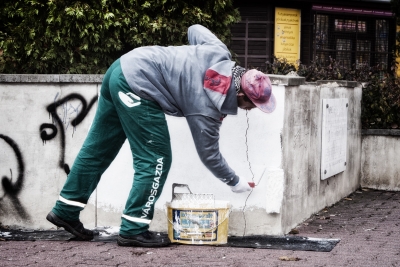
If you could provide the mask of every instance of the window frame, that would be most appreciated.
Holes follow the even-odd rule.
[[[387,17],[371,16],[352,14],[342,14],[319,11],[313,11],[314,21],[313,35],[314,35],[312,46],[313,46],[313,52],[312,57],[314,61],[320,60],[317,56],[325,54],[322,63],[328,65],[330,56],[333,59],[337,60],[339,54],[343,54],[343,50],[339,50],[337,47],[338,40],[344,39],[351,40],[351,47],[348,53],[349,53],[350,64],[346,64],[343,62],[336,62],[348,68],[361,63],[356,61],[363,55],[369,54],[369,66],[376,66],[378,62],[377,55],[386,55],[386,60],[384,68],[390,68],[391,62],[393,58],[392,52],[393,41],[391,38],[391,19]],[[387,46],[386,52],[381,52],[376,50],[376,42],[377,38],[376,31],[376,24],[378,20],[383,20],[387,21],[387,31],[388,35],[386,40]],[[318,16],[327,16],[328,18],[327,40],[328,44],[323,49],[319,48],[316,41],[318,24]],[[355,31],[340,31],[336,30],[335,23],[337,19],[344,20],[352,20],[356,21]],[[370,50],[369,52],[358,49],[358,41],[369,41],[370,45]],[[358,31],[358,25],[360,21],[365,21],[366,25],[366,32]]]

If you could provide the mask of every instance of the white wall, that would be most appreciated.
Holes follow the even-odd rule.
[[[61,188],[66,179],[66,173],[60,165],[60,158],[65,154],[65,162],[71,166],[87,132],[94,114],[93,107],[83,121],[75,128],[71,126],[71,122],[82,109],[82,101],[72,99],[57,108],[57,114],[62,122],[62,126],[55,123],[46,108],[57,101],[73,94],[83,98],[87,103],[97,95],[99,84],[49,83],[1,83],[0,88],[0,134],[13,140],[21,154],[21,165],[24,169],[23,173],[19,172],[18,157],[10,145],[5,142],[4,138],[0,139],[0,175],[10,177],[14,186],[21,180],[22,188],[12,193],[7,193],[4,187],[0,187],[0,222],[5,225],[16,225],[34,228],[49,228],[50,224],[46,222],[45,217],[53,205]],[[45,124],[55,125],[57,132],[53,139],[45,141],[41,139],[40,127]],[[94,217],[93,207],[88,206],[87,218],[93,221]],[[56,133],[49,128],[45,130],[49,134]],[[61,143],[63,135],[65,139],[65,147]]]
[[[63,83],[49,79],[42,83],[33,82],[21,83],[0,83],[1,112],[0,117],[1,126],[0,134],[5,137],[0,139],[0,175],[12,177],[12,182],[15,187],[18,181],[22,181],[22,188],[11,193],[0,187],[0,222],[5,225],[15,225],[32,228],[48,228],[53,226],[45,220],[46,213],[51,210],[66,179],[66,174],[60,162],[61,155],[65,156],[65,164],[71,165],[83,142],[95,113],[96,104],[92,107],[87,115],[79,125],[72,127],[71,122],[82,110],[82,102],[72,98],[57,107],[57,113],[63,124],[58,126],[45,108],[66,97],[82,97],[87,104],[96,97],[100,86],[100,83]],[[254,234],[261,230],[251,228],[263,226],[262,232],[280,232],[280,221],[274,219],[266,227],[264,222],[259,222],[249,215],[248,225],[255,225],[245,229],[243,225],[244,214],[255,210],[262,211],[264,218],[267,205],[279,211],[282,197],[283,181],[278,192],[279,198],[267,192],[274,192],[267,184],[278,183],[271,178],[283,180],[283,173],[280,169],[282,157],[280,146],[280,134],[282,129],[284,104],[284,87],[278,87],[273,89],[278,101],[278,109],[271,115],[255,110],[248,112],[241,110],[237,116],[228,116],[224,121],[221,130],[221,150],[227,161],[239,175],[258,184],[252,194],[233,194],[230,188],[214,177],[203,165],[198,158],[185,118],[166,117],[170,129],[173,154],[173,163],[170,174],[161,197],[156,206],[156,215],[151,226],[155,230],[166,231],[167,223],[164,204],[170,200],[172,183],[181,183],[188,184],[194,193],[213,193],[216,199],[229,201],[234,206],[230,223],[233,235],[247,231]],[[116,159],[104,174],[100,183],[82,214],[81,219],[88,227],[101,226],[119,226],[120,218],[133,178],[132,161],[129,146],[126,142]],[[58,129],[57,134],[50,140],[42,141],[39,130],[42,124],[52,124]],[[18,180],[18,158],[11,145],[6,142],[6,138],[12,138],[21,154],[21,164],[24,169]],[[64,130],[65,147],[61,142]],[[55,133],[51,129],[46,129],[47,134]]]
[[[347,85],[346,81],[337,83],[323,82],[302,85],[286,89],[286,108],[283,131],[283,167],[285,174],[285,188],[282,219],[282,226],[283,232],[288,232],[300,222],[308,218],[314,213],[337,202],[357,189],[360,185],[361,161],[361,101],[362,91],[361,86],[351,82]],[[349,103],[347,118],[347,148],[346,155],[347,163],[345,171],[325,180],[321,180],[321,158],[322,108],[322,99],[336,99],[338,98],[347,98]]]
[[[156,206],[156,213],[150,228],[159,231],[167,231],[167,219],[165,213],[165,203],[170,201],[172,183],[187,183],[194,193],[213,193],[216,199],[229,201],[232,205],[229,226],[229,235],[282,234],[325,205],[332,204],[353,190],[359,182],[360,135],[359,119],[360,89],[342,87],[326,89],[314,84],[287,86],[291,80],[284,76],[285,84],[273,85],[273,91],[277,100],[277,110],[269,115],[258,110],[246,111],[240,110],[238,115],[225,117],[221,131],[220,148],[227,161],[239,175],[258,184],[250,194],[235,194],[204,167],[198,158],[185,118],[166,117],[170,130],[173,155],[172,167],[164,190]],[[96,103],[78,126],[72,128],[71,123],[82,110],[82,101],[75,98],[82,97],[87,104],[97,97],[101,78],[91,75],[74,76],[70,75],[0,75],[0,176],[11,177],[15,190],[7,190],[0,185],[0,220],[1,224],[40,229],[47,229],[53,226],[45,220],[46,214],[51,210],[66,179],[66,174],[60,163],[60,156],[65,155],[65,163],[71,166],[86,136],[95,112]],[[350,171],[328,182],[321,182],[316,175],[319,171],[320,130],[321,116],[318,103],[322,97],[336,98],[345,96],[353,100],[354,104],[349,121],[349,153],[352,159]],[[129,147],[126,142],[118,156],[103,176],[97,189],[91,197],[87,206],[81,214],[81,219],[87,227],[104,226],[119,226],[120,218],[133,178],[132,161]],[[41,138],[39,128],[44,124],[54,125],[59,130],[53,139],[44,142]],[[74,97],[56,108],[58,116],[62,121],[62,126],[55,123],[46,108],[66,97]],[[5,142],[9,137],[17,146]],[[65,147],[61,142],[64,130]],[[22,189],[15,187],[22,181]],[[13,148],[21,152],[20,158]],[[19,172],[19,165],[24,168]],[[47,134],[53,133],[48,129]]]
[[[398,151],[400,151],[400,130],[368,130],[362,139],[362,174],[361,185],[364,187],[382,190],[396,191],[400,191],[400,165],[398,162]],[[378,131],[378,133],[372,133]]]

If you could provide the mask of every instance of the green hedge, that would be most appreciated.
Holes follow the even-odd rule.
[[[396,77],[393,73],[386,73],[380,74],[371,72],[368,81],[368,85],[363,89],[362,96],[362,116],[361,114],[362,126],[365,129],[398,129],[400,125],[400,79]]]
[[[3,0],[0,4],[0,72],[5,73],[55,74],[76,73],[96,74],[105,72],[108,66],[116,59],[126,52],[136,47],[150,45],[176,45],[187,44],[187,29],[190,25],[198,23],[210,28],[223,41],[230,41],[230,25],[240,20],[238,9],[233,8],[232,0],[150,0],[146,1],[134,0],[104,0],[96,1],[92,0],[80,1],[56,0]]]
[[[268,62],[266,71],[267,73],[285,75],[292,71],[296,71],[298,75],[305,77],[307,82],[313,82],[319,80],[340,80],[357,81],[364,84],[365,82],[365,87],[362,91],[362,108],[361,121],[363,129],[397,129],[400,125],[400,79],[395,75],[396,63],[394,63],[390,71],[383,71],[381,66],[358,65],[351,68],[345,68],[333,59],[327,64],[323,64],[319,62],[313,62],[308,65],[299,64],[297,71],[296,66],[287,62],[286,60],[280,60],[275,58],[273,62]]]

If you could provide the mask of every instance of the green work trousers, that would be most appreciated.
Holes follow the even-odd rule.
[[[170,169],[172,159],[169,133],[165,115],[158,103],[143,99],[134,94],[127,83],[121,69],[119,59],[111,65],[104,77],[98,101],[98,105],[94,120],[82,147],[72,166],[66,182],[52,211],[58,216],[65,220],[78,220],[80,211],[85,207],[90,196],[99,183],[101,176],[115,158],[124,142],[128,139],[133,159],[134,177],[132,186],[122,215],[120,233],[127,236],[139,234],[147,230],[154,214],[154,206],[161,193]]]

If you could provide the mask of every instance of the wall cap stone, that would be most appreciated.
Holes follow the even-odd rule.
[[[288,75],[282,75],[266,74],[270,79],[272,84],[274,85],[278,85],[295,86],[301,85],[305,83],[305,77],[296,76]]]
[[[101,83],[104,75],[102,74],[0,74],[0,83]]]
[[[400,136],[400,129],[362,129],[361,133],[363,134],[361,135],[372,135],[389,136]]]
[[[105,74],[0,74],[0,83],[101,83]],[[304,84],[315,84],[318,86],[339,87],[351,87],[353,88],[358,86],[358,82],[353,81],[337,80],[324,80],[313,82],[306,82],[304,77],[297,76],[293,75],[282,75],[266,74],[270,79],[272,84],[275,85],[298,86]]]
[[[355,81],[339,80],[320,80],[316,81],[317,86],[337,87],[348,87],[353,88],[357,87],[359,83]]]

